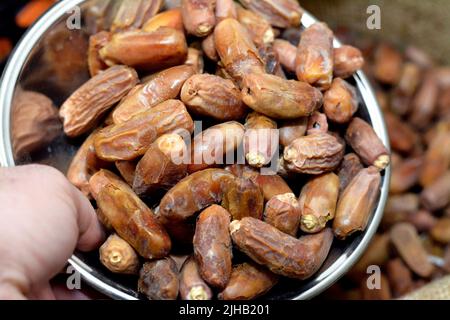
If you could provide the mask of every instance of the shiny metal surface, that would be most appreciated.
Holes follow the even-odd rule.
[[[365,232],[354,236],[343,242],[335,241],[330,254],[319,272],[311,278],[303,282],[286,281],[277,286],[267,299],[309,299],[319,294],[343,276],[360,257],[374,234],[381,220],[388,193],[389,186],[390,168],[386,168],[383,178],[380,199],[376,210],[372,216]],[[20,83],[22,70],[31,61],[30,57],[35,47],[37,47],[48,32],[67,17],[67,12],[75,6],[85,4],[90,1],[82,0],[66,0],[58,3],[40,19],[26,34],[13,53],[4,72],[0,88],[0,166],[14,166],[15,162],[13,157],[10,132],[11,104],[16,86]],[[134,300],[140,297],[131,283],[135,282],[124,281],[105,271],[98,263],[98,257],[94,254],[75,253],[69,261],[77,271],[81,273],[85,281],[99,291],[115,299],[123,299]],[[383,117],[373,92],[366,78],[362,72],[358,72],[354,78],[362,103],[358,116],[371,122],[376,132],[385,144],[389,147],[389,142]],[[301,23],[306,27],[317,21],[311,14],[305,13]],[[335,46],[340,46],[339,42],[335,40]]]

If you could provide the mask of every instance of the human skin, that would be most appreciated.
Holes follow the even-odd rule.
[[[7,299],[21,300],[26,299],[55,299],[59,297],[67,298],[72,297],[80,298],[79,291],[70,295],[62,292],[61,288],[54,289],[50,284],[50,280],[62,270],[74,250],[89,251],[98,247],[104,239],[104,233],[96,217],[94,209],[89,202],[60,172],[53,168],[39,165],[30,165],[13,168],[0,168],[0,272],[0,300]]]

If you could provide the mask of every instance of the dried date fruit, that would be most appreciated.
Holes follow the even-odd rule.
[[[231,80],[224,79],[218,76],[207,74],[200,74],[190,77],[184,84],[181,91],[181,99],[186,105],[189,111],[202,116],[208,116],[221,121],[238,120],[244,117],[248,110],[242,102],[240,91]]]
[[[135,115],[144,111],[147,111],[153,107],[167,100],[176,98],[180,93],[182,87],[186,80],[195,74],[195,70],[191,66],[185,65],[181,65],[167,69],[151,76],[148,80],[141,85],[136,86],[121,102],[117,108],[113,112],[114,123],[117,124],[125,122],[129,120]]]
[[[322,95],[320,91],[311,86],[307,83],[293,80],[286,80],[274,75],[249,73],[245,75],[242,86],[242,98],[244,103],[255,111],[276,119],[293,119],[310,115],[322,104]]]
[[[166,258],[144,263],[141,270],[138,285],[138,291],[146,295],[149,300],[176,300],[179,292],[179,275],[177,266],[174,260],[168,257]]]
[[[409,45],[405,50],[405,57],[409,60],[418,65],[422,68],[425,69],[433,66],[434,63],[429,55],[419,48]]]
[[[262,266],[252,263],[244,263],[233,267],[233,269],[230,280],[225,288],[218,296],[219,300],[250,300],[258,298],[268,292],[272,287],[276,285],[278,281],[278,277]]]
[[[345,139],[366,165],[372,165],[383,171],[390,162],[389,152],[375,132],[374,130],[368,123],[361,119],[356,117],[350,122],[345,135]]]
[[[199,268],[197,263],[193,257],[189,257],[184,263],[181,269],[180,276],[180,296],[182,300],[211,300],[213,295],[211,290],[206,282],[201,278]]]
[[[388,112],[384,113],[385,120],[389,135],[391,147],[396,151],[404,153],[408,153],[412,151],[418,142],[419,140],[419,136],[411,126],[400,118],[393,114]]]
[[[428,126],[433,118],[437,110],[437,101],[439,93],[439,88],[438,83],[436,79],[436,75],[432,72],[428,72],[425,76],[422,84],[413,100],[410,120],[411,124],[420,129],[422,129]]]
[[[264,197],[258,185],[248,178],[241,177],[236,179],[227,189],[224,193],[221,206],[228,210],[234,220],[239,220],[245,217],[253,217],[258,219],[262,218],[264,203]]]
[[[96,211],[96,215],[98,220],[105,230],[105,231],[110,232],[114,232],[114,229],[110,222],[100,208],[97,208]]]
[[[332,172],[312,178],[302,189],[299,199],[299,206],[301,211],[300,226],[302,231],[309,233],[316,233],[322,230],[326,227],[327,222],[334,218],[339,194],[339,177]]]
[[[247,165],[239,164],[233,164],[225,167],[225,169],[234,175],[239,178],[249,178],[256,183],[254,179],[259,175],[258,171],[254,168]]]
[[[333,229],[335,236],[340,239],[344,239],[350,235],[357,231],[364,231],[376,205],[380,193],[381,177],[379,171],[374,167],[370,167],[360,171],[352,180],[349,185],[345,188],[338,201],[335,216],[333,223]]]
[[[299,138],[295,140],[286,149],[285,147],[283,158],[285,162],[285,166],[288,171],[307,174],[320,174],[334,170],[340,163],[344,155],[344,145],[341,144],[337,138],[332,135],[325,133],[320,133]]]
[[[119,236],[129,243],[141,256],[147,259],[161,258],[165,256],[169,253],[171,246],[170,238],[164,229],[159,223],[151,210],[142,202],[128,185],[111,172],[105,170],[101,170],[90,178],[91,191],[97,202],[98,206],[112,225]],[[96,188],[99,192],[93,192]]]
[[[390,85],[396,85],[400,79],[401,73],[402,73],[403,61],[402,55],[394,48],[388,44],[384,43],[380,44],[375,53],[375,59],[373,68],[373,72],[374,76],[379,82]]]
[[[201,74],[203,73],[204,69],[204,64],[203,55],[201,51],[197,49],[193,48],[189,48],[187,58],[184,64],[190,66],[192,66],[196,73]]]
[[[296,62],[296,74],[298,79],[321,89],[324,90],[328,89],[331,85],[333,76],[333,33],[325,23],[316,23],[304,30],[298,47]]]
[[[184,160],[187,155],[187,147],[182,137],[177,134],[165,134],[160,137],[152,144],[143,157],[138,163],[136,167],[133,183],[132,182],[133,190],[139,195],[149,195],[158,190],[167,190],[174,186],[179,181],[187,175],[187,165]]]
[[[101,116],[116,103],[126,95],[138,82],[138,76],[134,69],[124,66],[114,66],[92,78],[72,94],[64,103],[61,107],[59,114],[64,122],[64,131],[67,136],[72,137],[77,137],[87,132],[96,126]]]
[[[194,127],[193,121],[182,102],[177,100],[168,100],[151,109],[138,114],[128,121],[124,123],[109,126],[99,131],[95,138],[94,145],[98,157],[107,161],[128,160],[132,160],[144,154],[155,140],[160,136],[167,133],[181,133],[190,135],[193,131]]]
[[[202,49],[204,54],[212,61],[216,62],[220,59],[219,58],[215,45],[214,33],[211,33],[210,35],[203,39],[202,44]]]
[[[278,145],[279,139],[277,135],[277,123],[269,118],[256,112],[252,112],[247,117],[245,125],[245,132],[243,146],[245,157],[249,165],[258,168],[270,163]]]
[[[235,162],[234,152],[241,144],[244,137],[244,126],[236,121],[228,121],[209,128],[195,136],[191,144],[191,161],[188,167],[188,172],[191,173],[199,171],[208,168],[215,167],[222,164]]]
[[[280,126],[279,131],[280,144],[285,147],[289,146],[296,139],[304,136],[306,132],[308,121],[308,117],[303,117],[296,119],[292,120],[288,120],[281,122]]]
[[[237,5],[237,20],[248,30],[249,34],[255,45],[259,47],[273,42],[275,37],[274,32],[270,24],[261,16],[249,10],[247,10]]]
[[[397,194],[405,192],[417,184],[422,164],[423,164],[423,157],[415,157],[406,159],[400,163],[392,166],[391,180],[390,187],[390,193]]]
[[[359,278],[363,275],[367,275],[367,267],[371,265],[383,265],[389,258],[389,242],[390,240],[388,234],[375,234],[369,245],[359,261],[355,264],[350,272],[351,278]]]
[[[339,193],[342,193],[355,176],[364,168],[358,156],[354,153],[347,153],[344,157],[338,171],[339,183]]]
[[[232,0],[216,0],[216,9],[215,14],[217,22],[219,22],[225,19],[230,18],[237,19],[237,14],[236,5],[234,1]]]
[[[287,41],[282,39],[275,39],[273,44],[273,48],[277,55],[279,59],[280,63],[284,68],[287,71],[291,73],[295,73],[296,69],[296,64],[297,48],[293,45]]]
[[[173,8],[175,9],[168,10],[160,13],[156,15],[150,19],[143,25],[142,30],[146,32],[151,32],[155,31],[161,27],[169,27],[178,30],[182,32],[184,31],[184,27],[180,8]]]
[[[172,28],[166,27],[162,27],[152,32],[147,32],[139,30],[121,32],[114,34],[109,42],[100,51],[100,56],[108,65],[121,64],[127,65],[143,71],[155,71],[182,64],[186,59],[188,49],[184,33]]]
[[[433,211],[444,209],[450,202],[450,171],[448,171],[431,184],[424,188],[420,196],[421,204],[427,209]]]
[[[279,230],[294,237],[297,235],[298,228],[300,220],[301,212],[300,204],[293,193],[286,193],[272,197],[266,204],[264,212],[264,221],[275,227]]]
[[[276,196],[289,193],[293,193],[289,186],[281,176],[275,175],[256,175],[251,178],[260,188],[263,194],[264,198],[266,202]]]
[[[258,49],[259,54],[263,61],[265,65],[265,69],[266,73],[273,75],[275,75],[283,79],[287,79],[286,74],[285,74],[279,61],[277,53],[273,50],[273,46],[270,44],[266,45],[261,45]]]
[[[333,53],[334,61],[334,76],[345,79],[353,75],[354,73],[362,68],[364,64],[364,59],[362,54],[360,50],[352,46],[348,45],[344,45],[334,49]]]
[[[324,111],[328,119],[337,123],[343,124],[349,122],[358,109],[358,101],[355,87],[354,87],[344,80],[340,78],[335,78],[332,83],[331,87],[324,95]]]
[[[428,211],[424,210],[420,210],[416,212],[411,214],[410,214],[406,217],[405,221],[410,223],[415,226],[418,232],[428,232],[436,225],[437,221],[437,219]]]
[[[49,145],[62,131],[62,125],[58,118],[58,111],[51,100],[44,95],[37,92],[19,90],[15,95],[12,108],[11,126],[12,144],[15,158],[19,159]]]
[[[118,8],[111,26],[111,31],[115,33],[126,30],[133,29],[137,29],[141,27],[143,23],[155,15],[160,9],[162,5],[163,0],[135,0],[133,1],[121,1]]]
[[[306,279],[313,275],[321,266],[327,256],[332,243],[333,237],[332,233],[330,229],[326,229],[317,234],[304,236],[298,239],[284,233],[267,223],[253,218],[245,218],[239,221],[237,219],[230,224],[230,231],[233,242],[239,250],[245,253],[258,264],[265,265],[268,269],[274,273],[291,278],[302,280]]]
[[[132,187],[135,175],[135,174],[137,162],[135,161],[128,161],[120,160],[115,162],[116,169],[118,170],[122,178]]]
[[[401,259],[397,258],[389,261],[386,266],[388,278],[393,290],[395,296],[401,296],[411,291],[413,284],[412,274],[411,272],[402,261]]]
[[[417,89],[421,81],[422,74],[421,70],[419,66],[415,64],[410,62],[406,62],[403,67],[402,73],[398,84],[396,90],[400,94],[409,97],[413,96]]]
[[[414,227],[408,223],[398,223],[391,228],[390,237],[392,243],[402,258],[412,271],[413,271],[418,275],[425,278],[430,276],[434,270],[433,265],[429,262],[427,254]]]
[[[99,250],[101,263],[109,270],[114,273],[129,274],[137,274],[139,269],[139,260],[138,256],[132,247],[124,240],[115,234],[114,234],[109,236],[105,243],[101,246]]]
[[[161,200],[158,213],[160,217],[164,222],[174,221],[181,222],[191,217],[196,213],[212,204],[221,202],[224,193],[229,184],[233,182],[236,177],[231,173],[222,169],[206,169],[192,174],[182,180],[166,193]]]
[[[228,228],[230,221],[230,213],[223,208],[217,205],[212,205],[201,213],[197,220],[196,229],[193,242],[195,258],[198,264],[200,273],[204,280],[213,287],[222,288],[226,286],[230,279],[232,268],[232,251],[231,240]]]
[[[433,239],[438,242],[444,244],[450,244],[450,218],[446,217],[440,218],[431,230],[430,234]]]
[[[182,0],[181,11],[184,25],[187,32],[198,37],[202,37],[206,36],[211,33],[216,23],[215,14],[215,10],[216,0]]]
[[[386,204],[385,210],[385,214],[389,215],[391,213],[395,213],[399,212],[410,213],[416,212],[419,208],[419,195],[412,193],[404,193],[406,194],[392,195],[390,196]]]
[[[110,32],[103,31],[93,35],[89,38],[88,59],[88,64],[91,77],[95,76],[102,71],[108,68],[106,64],[101,58],[99,52],[110,40],[112,36]]]
[[[324,133],[328,133],[329,126],[327,116],[323,113],[316,111],[308,118],[307,129],[306,134],[309,135]]]
[[[281,28],[294,27],[298,27],[300,24],[301,18],[303,14],[303,9],[299,5],[297,1],[293,0],[279,0],[275,1],[271,0],[240,0],[240,3],[247,8],[261,16],[271,23],[273,26]]]

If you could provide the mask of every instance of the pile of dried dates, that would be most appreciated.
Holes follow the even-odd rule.
[[[282,276],[303,281],[315,274],[328,256],[334,238],[341,240],[365,229],[379,198],[382,171],[390,164],[390,154],[369,123],[356,116],[360,102],[355,88],[348,79],[363,66],[364,60],[359,50],[351,46],[333,47],[333,32],[323,23],[316,23],[304,30],[300,25],[302,10],[296,0],[198,0],[168,1],[143,0],[139,1],[99,1],[89,10],[86,20],[92,33],[86,53],[91,77],[64,102],[58,111],[66,136],[70,138],[87,137],[66,172],[68,179],[96,204],[99,219],[111,235],[100,249],[100,261],[113,273],[139,275],[138,290],[150,299],[252,299],[266,294]],[[33,143],[28,135],[16,139],[19,154]],[[51,103],[42,98],[42,106],[49,108],[47,123],[52,124]],[[40,132],[47,139],[51,139],[48,133]],[[20,139],[29,141],[25,147]]]

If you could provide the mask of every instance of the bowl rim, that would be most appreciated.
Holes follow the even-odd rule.
[[[38,19],[32,27],[27,31],[18,44],[7,62],[0,84],[0,166],[8,167],[15,165],[12,150],[10,131],[10,118],[13,95],[23,67],[36,43],[41,39],[45,32],[49,29],[73,8],[82,4],[87,0],[64,0],[57,3]],[[311,285],[303,292],[292,298],[292,300],[310,299],[324,291],[343,276],[361,257],[375,233],[380,223],[388,196],[390,177],[390,165],[385,170],[381,188],[379,202],[360,241],[350,254],[346,256],[343,255],[330,265],[319,278],[313,279],[316,283]],[[368,80],[362,71],[356,71],[354,79],[362,97],[374,129],[386,147],[390,150],[389,139],[383,115],[377,101],[373,90]],[[121,290],[108,283],[108,279],[104,280],[94,274],[93,269],[74,254],[68,261],[90,286],[102,293],[114,299],[136,300],[136,297]],[[301,22],[303,27],[307,27],[319,21],[305,10]],[[334,47],[340,47],[341,43],[335,37],[334,42]]]

